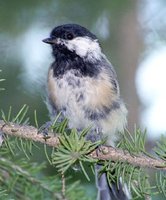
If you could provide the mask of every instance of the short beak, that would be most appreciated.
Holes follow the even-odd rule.
[[[56,43],[56,39],[54,38],[55,39],[51,38],[48,38],[41,40],[45,43],[51,44],[55,44]]]

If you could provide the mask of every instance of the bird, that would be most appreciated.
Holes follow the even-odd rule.
[[[68,119],[68,125],[69,129],[76,128],[78,132],[88,127],[92,127],[85,139],[94,142],[106,137],[106,144],[109,145],[114,146],[119,137],[118,133],[123,131],[127,124],[127,109],[120,95],[120,91],[116,73],[114,68],[107,58],[104,54],[98,39],[95,35],[86,28],[77,24],[63,24],[53,28],[48,38],[43,39],[43,42],[51,45],[53,58],[54,60],[50,67],[49,67],[47,79],[47,105],[50,115],[51,120],[53,121],[57,115],[57,114],[61,112],[61,116]],[[99,177],[98,175],[96,183],[98,191],[97,200],[116,200],[121,199],[126,200],[130,198],[123,186],[116,188],[115,183],[109,186],[105,172]],[[101,166],[97,165],[96,168],[97,174],[100,170]]]

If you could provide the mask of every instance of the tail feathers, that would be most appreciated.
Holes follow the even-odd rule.
[[[106,175],[105,173],[103,174],[99,177],[96,178],[97,186],[98,191],[97,200],[112,200],[110,193],[110,188],[107,181]]]
[[[126,185],[122,185],[122,180],[119,181],[119,188],[116,183],[112,183],[112,185],[110,186],[107,180],[106,173],[104,173],[100,176],[98,176],[98,173],[101,167],[102,166],[98,165],[96,167],[96,183],[98,191],[97,200],[131,200],[131,196],[129,191]]]

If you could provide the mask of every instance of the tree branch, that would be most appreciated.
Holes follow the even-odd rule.
[[[38,129],[32,126],[23,125],[19,125],[15,123],[6,123],[2,120],[0,120],[0,131],[4,132],[5,134],[17,137],[19,137],[30,140],[37,142],[43,143],[48,145],[49,146],[55,147],[58,146],[59,142],[59,141],[58,137],[55,137],[52,133],[48,133],[49,135],[49,136],[46,140],[43,135],[38,133]]]
[[[126,151],[120,150],[122,149],[118,149],[111,147],[104,146],[100,149],[102,150],[96,154],[96,152],[92,152],[90,155],[94,158],[97,158],[101,160],[108,160],[117,161],[126,162],[132,165],[142,167],[150,168],[155,169],[166,170],[166,162],[160,159],[154,158],[149,157],[145,155],[142,155],[138,156],[132,155]]]
[[[102,146],[100,152],[99,150],[96,154],[96,151],[91,152],[90,155],[91,157],[102,160],[108,160],[126,162],[130,164],[135,166],[144,167],[162,170],[166,170],[166,162],[163,160],[156,158],[152,158],[145,155],[134,156],[127,152],[122,150],[111,147],[106,146]],[[0,120],[0,130],[5,133],[5,134],[30,140],[37,142],[43,143],[49,146],[56,147],[59,145],[59,141],[58,136],[54,136],[52,133],[48,133],[49,138],[45,139],[42,134],[38,134],[38,130],[34,127],[25,125],[20,125],[13,123],[6,124],[4,121]]]

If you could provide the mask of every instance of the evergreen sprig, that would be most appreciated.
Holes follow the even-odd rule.
[[[76,129],[72,129],[69,135],[65,132],[59,137],[60,143],[60,144],[56,150],[52,155],[52,162],[60,172],[64,173],[72,166],[79,164],[84,174],[88,180],[90,180],[88,175],[84,167],[84,163],[86,162],[93,163],[97,161],[88,156],[89,153],[96,149],[97,146],[101,143],[100,141],[98,142],[93,143],[85,139],[85,135],[88,133],[89,129],[90,128],[88,128],[79,133],[78,133]]]
[[[24,154],[29,160],[29,155],[33,154],[32,153],[32,147],[34,143],[32,142],[34,141],[26,140],[28,141],[21,139],[23,138],[17,138],[17,137],[12,139],[6,135],[4,135],[4,142],[8,150],[10,150],[10,153],[12,153],[13,157],[18,150],[24,153]],[[8,111],[6,115],[2,109],[1,112],[1,116],[4,121],[6,124],[10,124],[10,122],[19,124],[23,124],[24,125],[28,123],[29,119],[27,116],[27,114],[29,107],[25,103],[15,115],[13,113],[12,107],[10,106]],[[15,131],[13,128],[13,132]],[[36,146],[35,144],[34,146]]]
[[[39,175],[42,169],[43,169],[47,166],[44,164],[40,164],[40,165],[36,163],[28,162],[24,159],[16,160],[9,161],[8,159],[4,158],[0,158],[0,186],[1,188],[0,193],[0,197],[3,196],[7,195],[8,199],[33,199],[31,200],[39,199],[43,200],[48,199],[62,200],[61,187],[61,183],[60,178],[59,176],[55,176],[44,178],[43,176]],[[85,194],[85,190],[81,187],[79,182],[77,181],[71,184],[68,180],[68,183],[66,193],[67,198],[70,197],[70,199],[75,200],[78,194],[82,199],[87,200],[88,198]],[[76,187],[73,194],[73,185]]]
[[[126,132],[121,134],[121,139],[119,143],[118,142],[117,147],[123,149],[123,150],[127,150],[131,155],[139,155],[140,153],[144,153],[146,152],[145,148],[146,138],[146,130],[142,131],[139,129],[135,128],[134,132],[131,134],[127,129]]]
[[[103,167],[104,170],[100,171],[106,171],[107,175],[107,178],[110,185],[110,187],[113,183],[117,185],[118,189],[119,187],[120,181],[121,179],[122,185],[126,185],[128,188],[128,189],[132,194],[133,199],[142,198],[146,197],[144,196],[146,195],[150,195],[151,193],[151,189],[154,187],[150,185],[149,178],[148,174],[144,170],[139,167],[136,167],[131,165],[127,163],[118,162],[114,162],[108,161],[110,162],[106,162]]]
[[[122,177],[123,183],[127,183],[128,186],[130,191],[132,191],[134,199],[136,199],[140,197],[145,197],[146,195],[151,196],[156,194],[160,194],[162,193],[166,198],[166,177],[165,172],[160,171],[160,173],[157,172],[153,170],[153,173],[156,174],[155,180],[156,184],[150,182],[149,174],[148,174],[146,170],[142,168],[137,166],[137,167],[131,165],[131,164],[119,162],[111,162],[109,167],[110,171],[108,171],[108,180],[110,180],[111,185],[111,181],[119,183],[118,182],[119,178]],[[147,152],[145,147],[146,143],[146,130],[142,132],[140,129],[135,129],[134,133],[132,134],[128,131],[122,135],[122,140],[118,143],[117,147],[128,151],[131,155],[135,156],[136,155],[142,155],[142,154],[146,155],[151,158],[155,158],[154,155],[150,154]],[[156,148],[155,146],[154,151],[159,158],[165,161],[166,161],[166,137],[162,136],[160,141],[156,143]],[[112,172],[114,169],[114,172],[115,176],[112,176]]]
[[[8,111],[6,115],[5,113],[2,109],[1,112],[1,117],[4,121],[4,122],[8,124],[10,122],[16,123],[19,124],[28,124],[29,118],[26,116],[28,111],[29,107],[28,105],[24,104],[17,113],[17,114],[13,116],[12,109],[12,107],[10,106]]]

